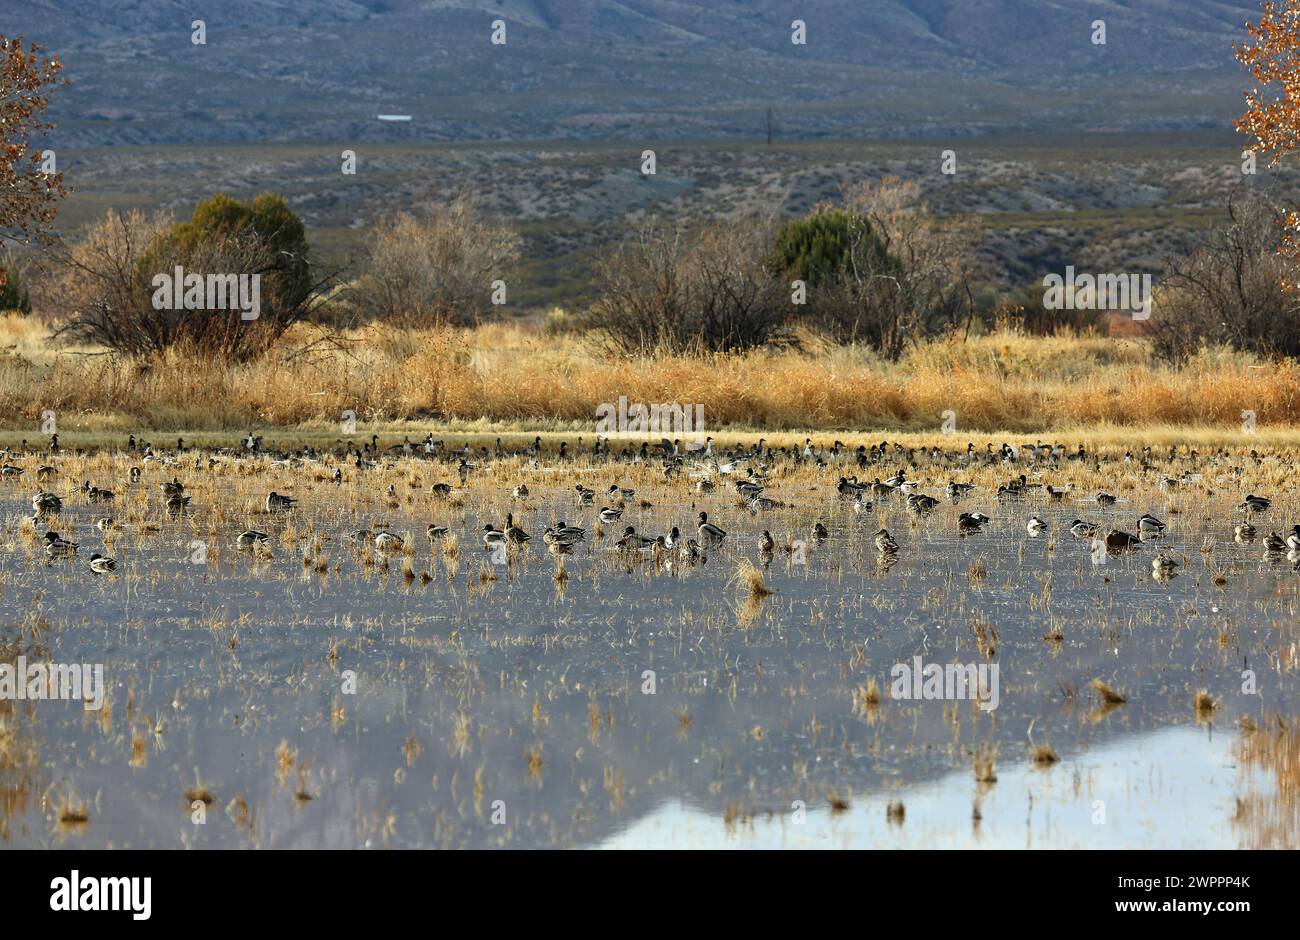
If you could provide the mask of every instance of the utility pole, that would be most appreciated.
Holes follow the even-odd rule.
[[[769,106],[766,113],[767,121],[767,145],[771,147],[773,134],[772,129],[772,110]]]

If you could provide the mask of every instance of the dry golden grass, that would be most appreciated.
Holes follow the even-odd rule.
[[[192,432],[241,431],[253,427],[318,427],[324,434],[336,428],[343,410],[352,410],[368,429],[404,421],[443,422],[482,429],[520,427],[571,431],[594,428],[597,405],[619,401],[702,403],[706,427],[778,431],[884,428],[938,432],[944,411],[954,411],[958,433],[1175,426],[1180,444],[1197,444],[1194,428],[1216,441],[1239,430],[1243,411],[1255,412],[1262,445],[1272,429],[1300,424],[1300,363],[1264,363],[1244,354],[1207,353],[1178,370],[1154,362],[1144,341],[1093,336],[1030,337],[1007,333],[923,345],[893,364],[862,348],[829,346],[809,339],[803,352],[764,350],[706,358],[614,359],[580,337],[546,335],[524,325],[493,324],[470,330],[402,331],[373,325],[345,334],[345,349],[324,343],[321,329],[303,323],[289,332],[271,356],[245,366],[208,362],[175,351],[146,364],[119,359],[97,348],[51,347],[41,320],[0,316],[0,379],[12,404],[2,419],[12,429],[38,428],[42,411],[54,410],[62,431],[115,432],[143,428]]]

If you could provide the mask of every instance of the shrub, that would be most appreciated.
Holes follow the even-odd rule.
[[[182,344],[201,354],[238,362],[263,354],[291,325],[306,316],[314,286],[303,224],[280,196],[265,194],[246,204],[220,194],[197,206],[191,220],[176,225],[164,214],[147,218],[137,211],[124,216],[111,212],[59,255],[65,266],[62,296],[68,322],[58,333],[80,341],[94,342],[132,356],[148,356]],[[155,305],[156,275],[172,275],[178,266],[187,274],[260,277],[260,310],[258,318],[246,321],[232,302],[226,310],[187,310]]]
[[[24,315],[31,314],[31,305],[28,291],[22,282],[22,272],[19,264],[12,254],[7,253],[0,263],[0,312],[15,311]]]
[[[1203,347],[1224,346],[1268,356],[1300,357],[1300,303],[1284,286],[1297,280],[1293,262],[1277,251],[1284,234],[1285,209],[1262,195],[1229,201],[1229,223],[1212,232],[1203,244],[1186,256],[1173,259],[1160,285],[1148,329],[1159,357],[1182,362]]]
[[[463,193],[447,204],[433,207],[419,216],[403,213],[380,225],[368,247],[368,270],[355,289],[364,304],[393,325],[414,326],[434,324],[470,325],[491,311],[492,281],[505,278],[520,256],[521,238],[516,232],[481,215],[468,195]]]
[[[768,268],[771,227],[756,220],[725,221],[688,238],[680,228],[669,228],[652,219],[643,225],[597,268],[599,296],[586,317],[586,325],[599,330],[613,348],[624,354],[693,353],[740,350],[793,340],[786,326],[790,307],[783,287]]]

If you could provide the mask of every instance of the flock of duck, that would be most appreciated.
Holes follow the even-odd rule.
[[[766,491],[772,475],[800,466],[855,468],[855,473],[841,475],[834,489],[857,515],[869,515],[884,502],[897,499],[918,518],[929,515],[942,501],[922,491],[923,485],[901,469],[885,479],[860,482],[857,473],[882,466],[955,470],[1000,465],[1032,468],[1036,475],[1074,460],[1095,471],[1119,458],[1089,453],[1082,445],[1069,452],[1061,444],[989,445],[982,452],[970,443],[964,453],[949,454],[937,447],[920,450],[885,441],[852,449],[838,441],[819,449],[807,438],[802,447],[768,448],[765,440],[715,453],[713,439],[683,447],[679,440],[628,444],[619,452],[599,435],[590,447],[561,442],[553,457],[560,465],[576,461],[657,468],[666,482],[688,472],[696,495],[708,494],[729,483],[745,508],[754,515],[786,506]],[[225,461],[266,461],[269,467],[285,469],[334,464],[332,483],[343,483],[343,464],[362,472],[383,472],[398,458],[420,458],[455,467],[462,485],[497,461],[520,458],[537,467],[546,456],[540,436],[524,448],[488,447],[450,449],[430,436],[381,448],[377,435],[361,445],[339,440],[334,448],[266,452],[260,437],[249,434],[236,449],[206,450],[188,447],[179,437],[174,448],[159,448],[130,436],[124,450],[140,459],[127,470],[130,485],[140,484],[144,466],[157,463],[174,469],[171,480],[158,484],[167,510],[173,517],[187,512],[191,499],[177,469],[189,461],[197,472]],[[34,523],[47,525],[63,509],[65,498],[45,487],[58,478],[61,449],[55,434],[44,448],[0,451],[0,479],[12,483],[32,469],[40,488],[31,499]],[[693,562],[725,543],[728,533],[700,510],[689,534],[674,526],[665,534],[650,536],[627,524],[614,544],[618,550],[676,554]],[[1167,524],[1148,511],[1136,519],[1134,533],[1077,518],[1069,525],[1069,534],[1111,554],[1126,553],[1165,535]],[[1260,466],[1268,458],[1252,450],[1245,458],[1232,458],[1224,449],[1208,455],[1171,448],[1164,465],[1187,464],[1181,475],[1161,474],[1157,487],[1167,494],[1198,481],[1200,467],[1213,464],[1241,477],[1246,461]],[[1073,494],[1073,484],[1058,489],[1021,472],[995,488],[999,504],[1015,504],[1039,494],[1056,503]],[[481,541],[490,552],[526,545],[533,537],[508,513],[503,527],[485,524]],[[1251,493],[1236,507],[1245,517],[1233,527],[1233,540],[1246,545],[1260,538],[1252,519],[1271,510],[1271,499]],[[587,539],[587,529],[560,520],[547,527],[540,538],[548,550],[563,555]],[[594,517],[602,525],[618,525],[635,490],[612,483]],[[1264,550],[1300,562],[1300,524],[1281,535],[1274,530],[1262,538]],[[358,530],[351,539],[385,553],[403,550],[406,539],[390,531]],[[49,561],[76,557],[80,546],[49,527],[42,537]],[[955,523],[961,537],[981,531],[992,519],[980,511],[962,511]],[[118,494],[85,480],[78,489],[86,503],[111,507]],[[1153,475],[1161,459],[1149,447],[1123,457],[1123,462]],[[265,497],[266,514],[291,513],[299,506],[298,498],[271,491]],[[271,541],[269,533],[249,527],[233,536],[236,549],[254,549]],[[900,553],[900,542],[882,526],[872,540],[883,560]],[[944,493],[955,506],[979,489],[974,483],[949,480]],[[113,573],[116,560],[94,552],[87,567],[95,574]],[[596,506],[597,489],[575,485],[578,510]],[[1179,564],[1168,552],[1160,552],[1151,564],[1157,573],[1173,571]],[[1048,532],[1050,523],[1034,513],[1024,524],[1030,537]],[[772,555],[777,542],[766,528],[757,541],[761,554]],[[456,491],[451,483],[436,483],[425,492],[449,500]],[[425,535],[433,544],[450,532],[447,525],[429,524]],[[807,536],[820,543],[830,537],[828,528],[820,520]],[[1101,491],[1091,498],[1097,506],[1114,507],[1119,498]],[[112,516],[97,517],[95,526],[106,533],[117,528]],[[510,489],[512,500],[528,497],[526,483]],[[396,497],[395,484],[388,485],[388,496]],[[24,466],[37,457],[37,467]]]

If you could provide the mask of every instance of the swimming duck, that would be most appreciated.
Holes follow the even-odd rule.
[[[1048,523],[1039,517],[1035,515],[1028,520],[1026,528],[1030,536],[1037,536],[1048,529]]]
[[[101,517],[95,520],[95,525],[100,531],[107,532],[113,531],[115,528],[115,521],[113,517]]]
[[[727,533],[719,527],[708,521],[707,512],[700,512],[698,529],[701,543],[707,547],[711,547],[720,544],[725,538]]]
[[[273,491],[267,496],[266,503],[266,509],[267,513],[279,511],[288,511],[294,508],[298,500],[289,496],[281,495]]]
[[[872,501],[864,500],[860,494],[853,500],[853,508],[855,513],[860,514],[870,513],[873,509]]]
[[[250,548],[259,544],[266,544],[269,540],[269,535],[260,531],[249,529],[241,533],[237,536],[235,541],[238,548]]]
[[[595,491],[578,484],[575,488],[578,495],[578,500],[580,505],[592,505],[594,501]]]
[[[191,502],[191,497],[177,493],[168,496],[165,503],[167,511],[174,516],[184,512]]]
[[[653,538],[646,537],[636,533],[634,527],[628,526],[624,531],[623,535],[615,544],[620,548],[640,550],[646,550],[654,546],[657,540]]]
[[[760,551],[765,554],[770,554],[774,551],[775,545],[775,541],[768,530],[764,530],[759,540]]]
[[[435,524],[429,524],[426,530],[426,535],[430,542],[443,538],[449,531],[448,527]]]
[[[929,514],[938,504],[937,498],[922,494],[910,494],[907,498],[907,505],[908,509],[917,514],[922,515]]]
[[[1074,519],[1071,525],[1070,530],[1073,536],[1080,539],[1091,538],[1095,536],[1098,530],[1097,525],[1078,519]]]
[[[514,523],[512,514],[507,514],[507,525],[504,531],[507,539],[514,544],[522,544],[530,540],[530,536],[521,528]]]
[[[600,510],[599,517],[602,522],[609,523],[615,522],[621,518],[623,511],[621,508],[609,508],[607,507]]]
[[[453,489],[451,485],[445,482],[433,484],[430,488],[430,492],[433,496],[445,499],[451,495]]]
[[[968,483],[949,482],[947,486],[947,494],[950,499],[956,501],[970,494],[975,488],[974,484]]]
[[[46,543],[44,552],[52,559],[58,557],[68,557],[74,555],[79,547],[78,543],[71,542],[60,537],[57,532],[50,530],[45,533],[44,538]]]
[[[105,574],[110,573],[116,570],[116,563],[114,559],[93,553],[89,561],[89,566],[94,573],[99,574]]]
[[[616,484],[612,484],[608,490],[608,494],[611,499],[616,499],[629,500],[635,497],[635,491],[631,489],[621,488]]]
[[[60,511],[62,507],[62,500],[55,494],[41,490],[31,498],[34,511],[38,514],[45,514],[56,513]]]
[[[1247,521],[1237,523],[1234,527],[1234,540],[1239,543],[1247,543],[1252,542],[1256,539],[1257,532],[1256,528]]]
[[[1160,534],[1168,527],[1161,520],[1148,513],[1140,517],[1138,521],[1139,533]]]
[[[979,512],[962,512],[958,518],[958,528],[963,532],[970,532],[977,531],[985,524],[990,521],[989,517]]]
[[[574,541],[576,542],[585,540],[586,529],[582,527],[567,525],[564,520],[560,520],[555,527],[555,533],[563,539]]]
[[[180,482],[178,478],[174,477],[173,481],[168,482],[164,481],[159,485],[165,497],[182,493],[184,489],[184,485]]]
[[[1096,495],[1096,500],[1098,504],[1108,506],[1115,505],[1118,499],[1113,495],[1103,492]]]
[[[1267,553],[1279,553],[1285,551],[1287,546],[1285,540],[1276,533],[1272,533],[1264,539],[1264,545]]]
[[[1271,501],[1266,498],[1249,494],[1238,507],[1239,510],[1249,514],[1267,511],[1271,505]]]
[[[1295,525],[1290,533],[1286,537],[1285,541],[1289,549],[1296,550],[1300,550],[1300,525]]]
[[[387,531],[381,531],[374,536],[374,546],[381,551],[393,551],[400,550],[404,544],[402,537]]]
[[[829,535],[827,528],[820,522],[816,522],[812,528],[810,533],[812,538],[817,541],[825,541]]]
[[[1157,578],[1173,574],[1178,568],[1180,563],[1171,556],[1167,554],[1161,554],[1152,560],[1152,566],[1153,572]]]
[[[1106,535],[1105,542],[1108,549],[1114,551],[1127,551],[1134,548],[1140,544],[1140,539],[1136,536],[1126,532],[1112,529]]]
[[[900,549],[896,541],[885,528],[881,528],[876,534],[874,538],[874,543],[880,554],[890,554],[895,553]]]
[[[505,532],[497,529],[490,523],[484,526],[483,544],[488,547],[505,546],[506,542]]]

